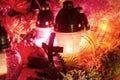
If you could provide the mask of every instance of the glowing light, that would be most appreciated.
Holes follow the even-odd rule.
[[[107,25],[108,24],[104,23],[99,25],[102,30],[106,30],[107,29]]]
[[[53,27],[51,28],[36,28],[34,33],[35,37],[34,42],[38,47],[41,47],[43,42],[46,43],[47,43],[50,35],[50,33],[54,31]]]
[[[66,63],[66,65],[73,66],[79,65],[80,58],[80,54],[81,55],[84,53],[94,53],[95,46],[94,42],[95,43],[93,38],[92,38],[90,34],[86,33],[83,31],[78,31],[80,32],[66,33],[56,32],[57,45],[63,47],[63,53],[60,54],[63,58]]]
[[[107,18],[102,18],[102,22],[101,20],[99,24],[98,23],[98,27],[99,27],[101,31],[105,31],[108,27],[108,22]]]
[[[45,25],[49,25],[49,22],[47,21],[46,20]]]
[[[3,75],[7,73],[7,67],[6,54],[4,52],[0,52],[0,75]]]

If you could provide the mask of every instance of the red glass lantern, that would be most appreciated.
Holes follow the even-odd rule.
[[[37,23],[37,27],[34,32],[35,37],[34,42],[38,47],[41,47],[42,46],[42,42],[47,43],[50,35],[52,31],[53,33],[54,29],[54,24],[53,23],[54,19],[53,14],[49,6],[50,5],[44,5],[46,6],[42,6],[41,10],[40,10],[37,18],[38,22]]]
[[[21,69],[21,57],[17,51],[11,48],[13,47],[10,47],[10,44],[6,30],[2,27],[0,25],[0,80],[17,80],[18,77],[20,73]]]

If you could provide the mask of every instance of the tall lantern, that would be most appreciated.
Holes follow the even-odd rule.
[[[35,44],[39,47],[43,46],[42,45],[42,42],[45,42],[46,43],[49,37],[51,32],[53,32],[54,28],[53,25],[53,21],[54,19],[52,11],[51,12],[50,8],[48,4],[44,6],[41,6],[41,10],[39,12],[38,17],[37,28],[35,30]]]
[[[21,57],[18,52],[10,47],[10,44],[6,30],[5,31],[4,27],[0,26],[0,80],[17,80],[18,77],[20,73],[21,67]]]
[[[63,7],[58,13],[56,17],[55,24],[56,24],[55,28],[56,34],[57,45],[63,47],[63,53],[60,54],[64,60],[67,66],[72,66],[77,67],[75,66],[79,65],[80,57],[80,55],[86,51],[86,49],[89,51],[91,51],[93,48],[90,47],[90,49],[88,45],[89,43],[90,46],[89,42],[85,36],[86,34],[85,30],[84,30],[79,21],[79,17],[78,19],[79,14],[76,10],[73,5],[73,2],[71,1],[66,1],[64,2],[63,3]],[[88,44],[87,45],[84,43],[88,43]],[[92,46],[94,47],[94,45]]]

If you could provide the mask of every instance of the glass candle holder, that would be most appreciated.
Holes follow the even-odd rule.
[[[2,80],[17,80],[18,77],[21,71],[22,65],[21,57],[19,53],[15,50],[10,48],[5,48],[7,49],[1,49],[0,52],[0,56],[1,58],[0,59],[3,61],[0,63],[0,67],[1,69],[0,70],[3,70],[1,71],[0,72],[0,77],[1,75],[0,80],[2,77]]]
[[[77,31],[79,32],[66,33],[60,32],[56,32],[56,37],[57,45],[61,47],[63,47],[63,52],[61,53],[60,54],[63,59],[65,62],[66,66],[70,66],[79,67],[79,65],[82,63],[80,62],[84,60],[80,59],[86,56],[92,55],[92,57],[94,56],[95,44],[94,37],[93,39],[92,35],[86,32],[82,31]]]
[[[9,37],[7,33],[7,32],[3,26],[2,27],[0,23],[0,80],[17,80],[18,77],[20,73],[22,65],[21,62],[21,57],[17,51],[10,46],[10,42],[8,37]]]

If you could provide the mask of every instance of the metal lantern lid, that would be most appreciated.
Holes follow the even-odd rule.
[[[79,14],[75,8],[74,7],[72,2],[70,1],[65,1],[63,4],[63,8],[60,10],[56,16],[55,23],[56,27],[55,25],[55,31],[60,32],[74,32],[79,31],[81,26],[80,23]]]
[[[73,8],[74,6],[72,1],[64,1],[63,4],[63,8]]]
[[[42,8],[39,12],[39,13],[37,18],[39,22],[38,26],[42,28],[50,27],[52,25],[54,18],[53,14],[48,4],[47,6],[43,7]]]
[[[9,47],[10,45],[8,37],[7,32],[4,27],[3,28],[0,24],[0,49],[4,49]]]

